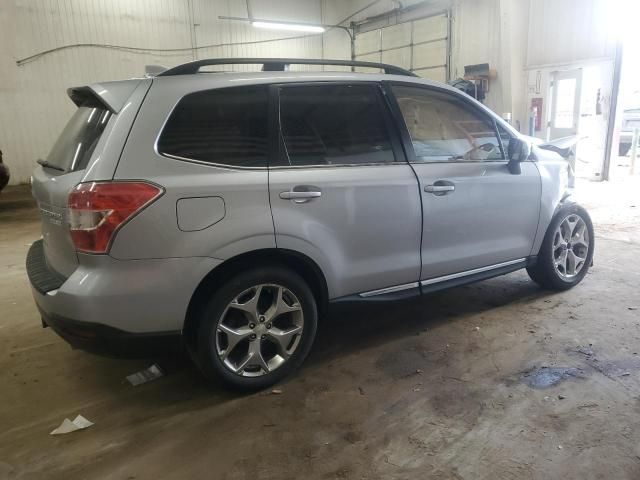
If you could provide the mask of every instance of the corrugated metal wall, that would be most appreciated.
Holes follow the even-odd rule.
[[[528,66],[557,65],[601,58],[612,58],[615,54],[617,26],[612,12],[616,12],[616,3],[609,0],[535,0],[531,2],[527,62]]]
[[[247,17],[245,0],[3,0],[0,4],[0,147],[12,172],[12,183],[27,182],[37,159],[46,155],[74,108],[64,93],[67,87],[102,81],[142,76],[146,64],[174,65],[198,57],[261,56],[322,57],[323,44],[321,35],[276,42],[238,44],[297,35],[292,32],[260,30],[243,23],[217,20],[219,15]],[[322,4],[320,0],[281,0],[273,3],[261,0],[251,2],[254,17],[316,23],[321,22]],[[123,45],[143,48],[164,49],[187,48],[178,52],[125,51],[87,46],[62,50],[40,57],[18,67],[15,61],[49,49],[77,43]],[[193,40],[198,45],[222,45],[191,51]],[[349,41],[345,38],[343,48],[349,52]],[[341,42],[337,40],[334,49],[340,48]]]
[[[217,20],[219,15],[247,17],[246,0],[0,0],[0,146],[13,172],[12,183],[27,181],[37,158],[45,156],[74,107],[63,92],[70,86],[141,75],[146,64],[156,63],[171,65],[198,58],[239,56],[351,58],[349,39],[344,31],[334,30],[323,35],[260,44],[263,40],[300,35],[255,29],[244,23]],[[525,68],[529,67],[612,56],[614,46],[613,28],[607,21],[607,0],[428,0],[428,5],[451,8],[453,12],[451,73],[454,78],[463,74],[464,65],[487,62],[498,71],[485,103],[499,113],[511,111],[516,119],[526,122]],[[329,0],[251,0],[255,18],[334,24],[365,8],[349,20],[360,21],[399,6],[392,0]],[[185,48],[178,52],[136,52],[90,47],[75,48],[55,52],[18,67],[17,60],[41,51],[74,43],[101,43],[160,49]],[[218,46],[192,51],[192,44]],[[414,5],[422,0],[404,0],[402,6]]]

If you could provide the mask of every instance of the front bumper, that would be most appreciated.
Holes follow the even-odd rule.
[[[78,254],[79,264],[75,271],[66,279],[48,267],[41,239],[32,245],[27,256],[27,273],[31,283],[33,296],[45,325],[50,327],[74,347],[109,356],[132,357],[144,357],[168,352],[180,347],[181,333],[190,299],[201,280],[222,261],[210,258],[180,258],[137,260],[117,260],[107,255],[88,255]]]

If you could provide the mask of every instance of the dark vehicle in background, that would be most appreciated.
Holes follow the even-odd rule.
[[[3,154],[1,150],[0,151],[0,192],[5,188],[9,181],[10,177],[10,172],[8,167],[3,161]]]

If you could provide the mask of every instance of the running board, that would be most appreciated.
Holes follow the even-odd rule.
[[[423,294],[476,282],[514,272],[527,266],[528,262],[526,258],[520,259],[489,266],[449,275],[421,281],[421,290]]]
[[[432,292],[476,282],[510,273],[526,267],[531,263],[527,258],[519,259],[461,272],[410,283],[360,293],[331,300],[331,303],[337,303],[371,301],[395,301],[413,297]]]

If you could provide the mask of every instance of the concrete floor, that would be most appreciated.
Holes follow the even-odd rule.
[[[541,291],[521,272],[437,294],[407,304],[344,309],[333,313],[323,322],[312,354],[299,373],[278,387],[282,394],[261,393],[241,397],[205,383],[185,359],[161,360],[169,374],[156,381],[133,389],[123,378],[151,362],[104,359],[71,349],[49,329],[42,329],[31,298],[23,262],[29,243],[40,236],[37,215],[25,189],[8,189],[0,198],[0,478],[166,479],[171,478],[261,479],[335,478],[340,479],[522,479],[575,478],[640,479],[640,183],[579,185],[578,191],[596,219],[597,239],[595,265],[581,286],[562,294]],[[48,434],[66,417],[73,419],[79,413],[96,423],[90,429],[55,438]]]

